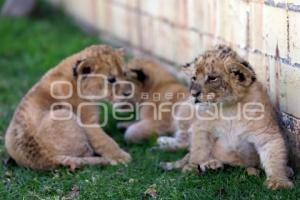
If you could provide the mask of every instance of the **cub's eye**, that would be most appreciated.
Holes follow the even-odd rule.
[[[214,81],[218,80],[219,77],[215,76],[208,76],[208,80],[210,81]]]
[[[116,80],[115,76],[108,76],[108,78],[107,78],[109,83],[115,83],[116,81]]]
[[[192,81],[196,81],[196,77],[194,76],[190,79],[192,79]]]
[[[92,73],[91,72],[91,67],[87,66],[86,66],[82,68],[82,74],[84,75]]]

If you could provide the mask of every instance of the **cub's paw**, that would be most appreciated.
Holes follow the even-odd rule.
[[[273,190],[280,189],[284,189],[293,188],[294,184],[290,181],[286,179],[281,179],[271,178],[266,180],[265,184],[267,187],[268,188]]]
[[[161,150],[168,151],[174,151],[183,149],[187,149],[189,144],[187,141],[183,141],[176,139],[178,138],[172,137],[162,136],[157,139],[157,148]]]
[[[187,164],[183,166],[182,171],[183,173],[187,173],[196,171],[198,166],[197,164],[191,163],[187,163]]]
[[[78,165],[77,162],[73,161],[75,160],[70,158],[65,158],[62,163],[62,165],[66,166],[71,172],[73,172],[78,168],[80,167]]]
[[[159,166],[166,171],[171,171],[177,169],[175,165],[175,162],[160,162]]]
[[[170,145],[171,147],[172,145],[171,146],[172,142],[174,139],[171,137],[161,136],[163,137],[159,137],[157,140],[157,143],[158,149],[164,150],[166,149],[170,149]]]
[[[256,168],[252,167],[248,167],[247,166],[246,171],[249,176],[259,176],[260,172],[260,170]]]
[[[183,164],[178,162],[179,161],[174,161],[176,162],[161,162],[160,165],[161,168],[167,171],[178,170],[182,169],[182,172],[187,172],[192,171],[197,168],[197,165],[193,165],[188,163]]]
[[[179,167],[177,162],[162,162],[158,165],[162,168],[167,171],[169,171],[181,169],[182,172],[189,172],[194,171],[197,167],[197,165],[188,164],[188,163],[181,166],[180,165]]]
[[[212,159],[208,161],[201,164],[199,164],[199,170],[201,170],[201,172],[204,172],[210,169],[217,170],[215,169],[223,168],[223,163],[220,161],[216,159]]]
[[[126,164],[130,162],[131,160],[132,159],[130,154],[122,150],[119,150],[119,151],[110,156],[104,156],[106,157],[110,160],[110,164],[113,165],[120,164],[118,163],[125,164]]]
[[[189,153],[187,154],[181,159],[174,162],[161,162],[160,164],[160,168],[161,166],[164,170],[169,171],[177,169],[182,169],[186,166],[189,165],[190,154]]]
[[[160,163],[160,167],[166,171],[178,170],[182,169],[180,170],[185,173],[189,172],[194,171],[197,169],[197,165],[186,163],[188,164],[181,165],[179,166],[177,161],[175,162],[162,162]]]

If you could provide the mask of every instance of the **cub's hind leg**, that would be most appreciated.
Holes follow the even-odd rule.
[[[75,169],[84,165],[107,164],[114,164],[111,160],[100,157],[93,156],[94,153],[84,129],[78,125],[75,114],[65,109],[61,109],[44,114],[42,118],[41,116],[39,121],[35,123],[29,116],[24,114],[16,117],[8,129],[5,140],[5,145],[10,156],[20,165],[34,169],[47,170],[62,165]]]
[[[251,138],[255,145],[257,151],[259,155],[261,164],[264,169],[266,173],[267,179],[265,183],[268,188],[270,189],[293,188],[293,183],[289,180],[288,176],[287,157],[287,150],[283,139],[280,134],[281,133],[276,133],[277,129],[262,134],[256,135]]]
[[[169,127],[164,122],[156,120],[150,120],[146,119],[137,122],[128,127],[128,128],[126,131],[124,136],[126,141],[134,143],[140,142],[143,140],[148,139],[152,136],[165,133],[169,130]]]
[[[49,152],[47,156],[49,161],[52,163],[51,167],[55,167],[61,165],[68,167],[73,170],[82,166],[87,165],[93,165],[100,164],[104,165],[109,164],[114,164],[109,160],[102,157],[93,156],[94,152],[90,145],[84,129],[78,125],[75,115],[69,111],[64,109],[56,110],[48,114],[42,119],[36,135],[35,136],[36,140],[39,141],[39,144],[43,144],[43,148]]]
[[[63,156],[55,156],[55,158],[54,159],[57,164],[67,167],[72,171],[73,171],[78,168],[88,165],[101,165],[116,164],[116,162],[111,161],[103,157],[91,156],[93,157],[77,157],[67,156],[61,155]]]
[[[162,136],[157,139],[157,144],[159,149],[167,151],[174,151],[182,149],[187,149],[189,145],[189,138],[190,134],[189,134],[188,130],[177,130],[175,134],[175,137],[166,136]]]
[[[176,118],[173,122],[175,126],[176,131],[174,136],[173,137],[163,136],[159,137],[157,141],[158,148],[164,150],[169,151],[173,151],[181,149],[186,149],[189,147],[190,141],[190,137],[191,133],[190,129],[191,123],[191,117],[192,113],[190,109],[186,109],[183,105],[181,106],[180,106],[178,111],[176,115]]]
[[[188,145],[189,144],[185,142],[180,140],[179,141],[177,137],[174,137],[162,136],[157,139],[157,143],[158,149],[166,151],[174,151],[183,149],[187,149]]]
[[[259,165],[259,158],[257,153],[253,146],[254,145],[244,143],[242,147],[239,147],[239,151],[235,150],[233,150],[225,144],[227,143],[225,142],[217,139],[212,150],[212,154],[214,158],[221,161],[225,164],[227,164],[233,166],[239,166],[252,168],[260,166]]]
[[[160,167],[167,171],[175,170],[180,169],[180,170],[185,167],[188,163],[190,158],[190,154],[188,152],[182,159],[172,162],[162,162],[160,163]]]
[[[239,151],[235,150],[234,150],[226,144],[226,140],[225,142],[221,140],[216,140],[213,146],[212,150],[212,154],[209,160],[200,164],[200,168],[203,172],[209,169],[214,169],[212,170],[218,169],[223,167],[223,164],[227,164],[233,166],[239,166],[246,167],[246,170],[249,175],[256,175],[260,172],[255,168],[259,166],[259,158],[253,146],[254,145],[244,143],[239,149]]]
[[[62,155],[80,157],[89,156],[93,156],[93,151],[90,145],[84,129],[78,125],[75,115],[71,112],[65,109],[59,109],[61,110],[56,110],[51,113],[45,115],[41,121],[37,131],[35,138],[43,144],[45,148],[49,149],[54,155]]]

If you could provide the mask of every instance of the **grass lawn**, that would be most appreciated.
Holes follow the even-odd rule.
[[[263,184],[265,178],[263,174],[259,177],[249,177],[241,168],[228,168],[221,171],[211,172],[201,176],[196,174],[183,174],[179,172],[165,172],[158,167],[160,161],[173,160],[180,158],[184,152],[174,154],[149,150],[154,143],[154,139],[146,143],[138,145],[126,145],[122,139],[122,132],[116,129],[114,120],[105,129],[120,143],[122,147],[130,152],[134,160],[127,166],[87,167],[73,173],[63,168],[46,172],[35,171],[14,165],[0,165],[0,199],[60,199],[70,197],[70,191],[76,187],[79,191],[78,199],[152,199],[144,193],[149,188],[157,191],[157,199],[296,199],[300,199],[300,173],[294,177],[295,188],[291,190],[271,191],[266,189]],[[33,84],[49,69],[65,57],[91,44],[100,43],[99,39],[88,36],[83,33],[65,16],[42,5],[43,12],[36,12],[33,17],[18,19],[0,18],[0,153],[1,161],[7,158],[4,147],[4,134],[15,108],[22,97]]]

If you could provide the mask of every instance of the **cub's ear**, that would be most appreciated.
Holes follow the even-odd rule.
[[[196,72],[197,64],[201,61],[202,57],[200,54],[199,56],[194,58],[194,60],[181,66],[181,71],[187,76],[191,78],[191,77],[195,76]]]
[[[255,73],[248,62],[247,63],[246,61],[241,63],[235,62],[225,62],[225,68],[226,72],[230,74],[231,79],[235,80],[236,83],[243,86],[247,87],[251,85],[256,79],[256,77]]]
[[[181,71],[187,76],[189,77],[193,77],[194,76],[196,72],[196,68],[194,63],[187,63],[181,67]]]
[[[143,82],[144,82],[148,79],[148,75],[146,75],[142,69],[134,69],[130,71],[136,75],[134,75],[138,81]]]
[[[87,59],[82,59],[84,60],[77,60],[73,67],[73,75],[76,79],[79,75],[86,75],[92,73],[93,69],[93,68],[92,64],[91,66]]]
[[[83,60],[77,60],[73,66],[72,71],[73,69],[73,75],[75,78],[79,76],[78,75],[77,69],[79,65],[82,61]]]

